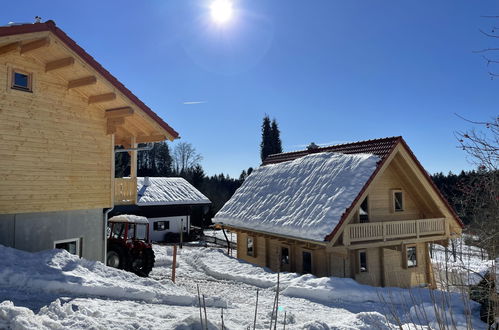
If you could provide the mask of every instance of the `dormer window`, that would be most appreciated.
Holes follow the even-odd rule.
[[[15,69],[13,69],[12,74],[11,88],[13,89],[30,92],[32,91],[32,74],[27,72]]]

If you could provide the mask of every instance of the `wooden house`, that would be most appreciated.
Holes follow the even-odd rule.
[[[181,234],[183,240],[188,240],[190,233],[192,224],[200,225],[209,208],[211,201],[186,180],[180,177],[139,177],[137,181],[137,199],[135,204],[124,205],[116,206],[111,213],[112,215],[125,214],[132,214],[147,217],[150,224],[150,240],[155,242],[178,241]]]
[[[135,203],[136,189],[137,144],[176,139],[178,134],[91,56],[51,21],[43,23],[27,24],[0,27],[0,244],[29,251],[35,251],[54,248],[63,248],[88,259],[105,260],[105,228],[108,210],[116,204]],[[129,148],[131,156],[131,178],[114,178],[114,157],[117,144]]]
[[[325,147],[312,146],[307,150],[271,155],[246,180],[233,196],[216,215],[213,221],[237,233],[237,246],[238,258],[274,270],[310,273],[320,276],[349,277],[368,285],[409,287],[423,285],[433,286],[434,282],[428,248],[428,242],[446,244],[448,240],[461,234],[462,222],[441,194],[401,136]]]

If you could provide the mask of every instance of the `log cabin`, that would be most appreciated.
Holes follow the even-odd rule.
[[[106,250],[105,228],[108,212],[116,204],[135,203],[137,184],[137,144],[173,140],[179,134],[166,123],[74,41],[51,21],[0,27],[0,244],[28,251],[61,248],[91,260],[105,260]],[[131,178],[115,178],[114,172],[115,146],[122,146],[131,151]]]
[[[446,245],[449,239],[461,235],[463,223],[441,194],[402,137],[392,137],[318,148],[314,143],[306,150],[270,155],[245,181],[232,197],[214,217],[213,221],[224,228],[237,232],[237,255],[240,259],[278,271],[287,271],[325,276],[348,277],[367,285],[405,287],[424,286],[435,287],[428,247],[429,242]]]

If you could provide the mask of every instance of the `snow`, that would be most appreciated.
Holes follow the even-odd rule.
[[[233,226],[297,237],[318,241],[323,241],[326,235],[330,234],[338,223],[346,210],[352,203],[373,173],[380,158],[371,154],[346,154],[325,152],[305,156],[292,161],[262,166],[253,171],[231,198],[214,217],[213,221]]]
[[[0,289],[16,289],[21,291],[40,292],[47,294],[105,297],[109,298],[141,300],[152,303],[164,303],[180,305],[190,305],[194,303],[194,296],[171,283],[162,283],[146,278],[140,278],[131,273],[108,267],[99,262],[84,260],[63,250],[51,250],[34,253],[25,252],[0,245]]]
[[[137,205],[141,206],[160,205],[198,204],[209,204],[212,202],[188,182],[184,179],[179,177],[148,177],[149,185],[144,185],[145,177],[137,177],[137,184],[138,193],[137,200]]]
[[[202,329],[197,304],[197,287],[205,298],[209,329],[221,329],[221,313],[223,308],[224,320],[224,329],[242,329],[253,328],[257,289],[259,296],[256,329],[269,329],[271,312],[276,290],[277,274],[265,268],[255,266],[226,255],[224,249],[205,248],[198,246],[184,246],[177,258],[177,274],[175,284],[170,281],[172,258],[165,246],[153,245],[158,261],[148,280],[132,274],[106,267],[100,263],[83,260],[57,249],[38,253],[23,252],[0,246],[0,329],[180,329]],[[285,312],[287,329],[396,329],[400,326],[406,329],[438,327],[435,322],[436,316],[445,315],[448,311],[434,305],[428,289],[376,288],[360,284],[350,279],[326,278],[290,273],[280,273],[279,313],[276,326],[283,329]],[[455,294],[446,294],[446,302],[452,306],[453,317],[458,329],[466,329],[465,315],[461,296]],[[485,325],[478,320],[477,304],[472,302],[473,329],[485,329]],[[25,302],[30,298],[35,299],[45,298],[47,302],[38,308],[29,308]],[[430,316],[428,320],[420,320],[423,311]],[[443,295],[441,291],[434,291],[437,298]],[[386,305],[381,298],[391,303]]]
[[[114,216],[108,220],[111,222],[120,222],[139,223],[143,223],[148,224],[149,222],[147,218],[145,217],[135,215],[123,214],[125,215],[120,215]]]
[[[214,237],[220,240],[225,241],[226,241],[226,239],[223,233],[223,230],[215,229],[204,229],[204,235],[210,237]],[[229,230],[225,229],[226,234],[227,238],[230,242],[237,243],[237,233],[233,232]]]

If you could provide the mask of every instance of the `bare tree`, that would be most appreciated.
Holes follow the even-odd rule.
[[[190,143],[184,142],[179,142],[174,148],[172,157],[173,159],[173,168],[177,174],[184,173],[189,170],[192,169],[198,165],[202,159],[202,157]]]

